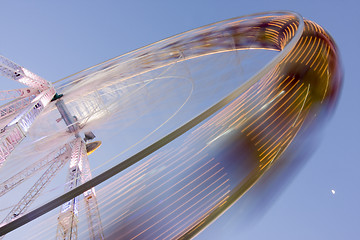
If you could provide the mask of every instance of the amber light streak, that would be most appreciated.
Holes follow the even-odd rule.
[[[217,206],[227,199],[227,195],[230,191],[231,190],[227,190],[230,186],[228,185],[223,189],[217,193],[217,194],[210,198],[208,200],[198,207],[197,211],[192,211],[193,216],[189,219],[186,221],[185,220],[188,218],[183,218],[178,221],[177,222],[174,226],[170,227],[169,227],[162,233],[155,238],[153,239],[155,240],[159,238],[171,230],[175,227],[176,227],[178,227],[166,236],[163,238],[166,239],[170,238],[170,236],[175,235],[175,233],[180,231],[180,230],[185,227],[190,225],[188,224],[191,223],[195,221],[201,216],[207,215],[205,214],[210,211]],[[191,213],[187,214],[191,216]],[[176,226],[180,224],[182,224],[180,226]],[[185,222],[183,223],[182,223],[184,220]],[[206,209],[211,208],[208,210]],[[195,215],[193,214],[196,213]]]
[[[224,169],[222,168],[204,180],[194,187],[190,189],[183,195],[169,205],[168,205],[151,217],[147,219],[138,225],[136,228],[140,227],[140,226],[149,221],[153,218],[167,209],[174,205],[179,202],[180,203],[178,204],[182,203],[180,206],[176,208],[166,215],[166,217],[167,217],[174,212],[182,207],[191,200],[193,199],[201,193],[203,192],[211,186],[221,179],[227,175],[225,174],[224,174],[215,180],[209,181]],[[196,190],[200,190],[195,196],[187,200],[186,196],[187,196]],[[147,228],[146,231],[151,227],[152,227],[159,222],[159,221]],[[185,200],[185,204],[184,202],[183,204],[181,200]],[[141,233],[145,232],[145,230],[144,229]],[[205,188],[201,188],[202,185]],[[161,219],[162,221],[165,217]],[[209,184],[207,186],[206,182],[207,183]],[[136,229],[131,230],[132,231]]]
[[[178,193],[203,176],[219,164],[216,164],[206,171],[202,173],[194,179],[178,190],[165,198],[166,199],[161,200],[161,202],[167,201],[169,199]],[[152,189],[144,195],[139,199],[133,200],[137,201],[141,200],[152,193],[153,192],[158,188],[170,181],[173,179],[169,179],[164,183],[154,189]],[[177,185],[181,183],[187,179],[185,178],[190,178],[194,174],[204,166],[200,166],[202,167],[195,170],[195,171],[188,175],[183,179],[172,186],[173,188]],[[132,213],[136,212],[147,205],[152,202],[154,202],[155,198],[152,198],[134,210]],[[152,210],[156,207],[160,206],[160,203],[157,203],[141,215],[135,219],[133,220],[136,221],[136,219],[140,219],[146,214]],[[159,193],[156,198],[165,194],[170,189],[168,189]],[[179,176],[179,174],[178,174],[172,178]],[[131,222],[126,223],[130,225]]]

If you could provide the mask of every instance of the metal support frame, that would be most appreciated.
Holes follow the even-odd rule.
[[[58,219],[58,225],[57,230],[56,239],[73,239],[73,240],[77,239],[78,212],[78,196],[65,203],[61,206],[61,210]],[[74,188],[80,184],[81,178],[82,162],[86,155],[86,150],[82,143],[81,138],[76,138],[72,151],[70,163],[66,182],[65,191],[68,191]]]
[[[10,154],[15,148],[23,139],[25,137],[24,133],[20,130],[19,126],[17,124],[8,128],[5,133],[1,136],[0,141],[0,168]]]
[[[51,83],[2,56],[0,56],[0,74],[8,78],[23,83],[31,88],[27,88],[5,91],[0,91],[0,101],[3,100],[15,99],[0,108],[0,119],[8,117],[23,110],[8,124],[0,129],[0,168],[15,147],[25,138],[30,127],[40,113],[53,98],[56,93],[54,88]],[[71,190],[81,183],[91,179],[90,167],[88,162],[85,143],[81,139],[78,132],[79,128],[75,118],[70,113],[63,101],[60,99],[55,103],[70,132],[75,133],[76,139],[73,141],[72,148],[68,145],[55,156],[51,153],[31,166],[26,168],[2,183],[0,186],[0,196],[2,196],[44,167],[50,164],[50,166],[14,208],[10,212],[1,223],[5,224],[25,212],[32,202],[39,196],[41,192],[63,166],[70,156],[70,148],[71,150],[71,157],[65,190]],[[78,209],[78,201],[79,195],[73,199],[62,205],[60,214],[58,218],[57,239],[77,239]],[[103,231],[96,198],[95,189],[93,188],[83,193],[84,198],[89,229],[90,239],[104,239]]]
[[[39,171],[45,167],[49,165],[54,163],[56,161],[61,161],[58,159],[63,158],[68,156],[66,155],[70,155],[70,149],[69,145],[64,145],[63,147],[58,150],[52,152],[31,165],[9,178],[0,184],[0,197],[1,197],[13,189],[18,186]]]
[[[50,87],[50,83],[46,81],[46,80],[35,74],[17,64],[2,56],[0,56],[0,74],[8,78],[22,83],[32,88],[36,89],[41,90],[41,91],[49,88]]]
[[[100,240],[104,239],[104,237],[102,225],[98,207],[97,199],[96,197],[95,188],[91,188],[91,189],[83,193],[88,223],[89,234],[90,239],[95,240]],[[92,179],[92,177],[89,162],[87,156],[83,161],[82,183],[83,183]]]
[[[19,202],[18,204],[14,206],[10,212],[1,223],[7,223],[11,221],[18,216],[26,211],[27,209],[35,200],[40,194],[47,184],[50,183],[53,178],[59,170],[63,167],[70,157],[71,149],[70,145],[65,145],[66,151],[57,158],[44,173],[36,182]]]
[[[36,96],[40,94],[40,91],[36,89],[30,88],[24,88],[20,89],[8,90],[0,91],[0,101],[11,100],[10,102],[4,103],[4,104],[0,106],[0,119],[7,117],[15,113],[17,113],[22,109],[23,109],[29,105]]]
[[[2,134],[0,138],[0,167],[5,162],[7,158],[10,154],[15,148],[25,137],[30,127],[40,113],[46,106],[50,102],[52,98],[55,93],[55,88],[49,88],[38,95],[24,112],[16,117],[15,119],[2,129],[0,131]]]
[[[0,107],[0,119],[2,119],[8,117],[13,114],[18,113],[23,109],[29,106],[33,100],[34,100],[35,96],[30,96],[28,97],[17,99],[6,104]]]
[[[91,173],[86,151],[85,143],[79,138],[77,138],[73,148],[73,151],[70,163],[65,191],[68,191],[85,182],[91,179]],[[73,199],[67,202],[61,206],[61,210],[58,219],[58,225],[56,239],[66,240],[69,239],[77,239],[78,216],[79,212],[78,213],[79,195]],[[83,193],[87,218],[88,222],[89,236],[90,239],[104,239],[103,229],[98,208],[95,189],[93,188]]]
[[[59,111],[68,128],[69,132],[75,133],[77,140],[73,149],[73,153],[69,168],[67,180],[67,185],[65,191],[71,190],[82,182],[83,183],[91,179],[91,173],[86,151],[85,143],[81,139],[78,133],[79,127],[74,116],[70,112],[62,99],[59,99],[55,104]],[[78,197],[77,197],[62,205],[61,211],[58,219],[59,221],[57,232],[57,239],[77,239],[78,209]],[[83,193],[88,224],[90,239],[104,239],[103,231],[94,188]],[[96,137],[93,133],[92,137]]]

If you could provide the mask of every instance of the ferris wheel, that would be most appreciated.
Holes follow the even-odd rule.
[[[6,58],[0,55],[0,73],[11,80],[25,84],[25,88],[0,91],[0,100],[7,101],[0,109],[0,164],[5,177],[0,185],[0,200],[16,192],[20,185],[27,185],[22,198],[15,204],[10,204],[9,210],[1,222],[0,231],[2,236],[46,214],[52,213],[47,230],[58,239],[186,239],[191,238],[219,216],[244,194],[297,145],[303,131],[318,122],[321,115],[327,114],[335,102],[341,79],[336,46],[324,29],[294,13],[282,12],[270,12],[231,19],[183,33],[110,60],[53,83],[46,80]],[[102,141],[95,141],[97,132],[109,124],[107,135],[114,135],[115,142],[119,140],[114,132],[119,131],[129,142],[111,162],[99,161],[95,169],[90,167],[90,154],[100,147]],[[36,200],[52,191],[48,186],[59,176],[66,177],[60,185],[66,193],[41,201]],[[99,195],[94,187],[99,185],[103,189]],[[93,177],[92,173],[96,168],[100,172]],[[249,61],[254,55],[258,57],[255,62]],[[87,222],[87,227],[79,227]]]

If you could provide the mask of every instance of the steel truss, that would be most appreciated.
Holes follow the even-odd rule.
[[[0,56],[0,74],[8,78],[22,83],[34,89],[38,89],[38,90],[42,91],[49,88],[52,85],[44,79],[37,75],[24,68],[8,59],[2,56]]]
[[[71,149],[68,144],[64,146],[66,150],[56,158],[49,167],[44,173],[36,182],[19,202],[18,204],[14,206],[10,212],[1,223],[5,223],[9,222],[20,215],[20,214],[24,213],[40,194],[47,184],[50,183],[53,178],[69,159],[70,157]]]
[[[83,193],[86,212],[87,216],[89,233],[90,235],[90,239],[95,240],[104,239],[104,237],[102,225],[100,216],[98,206],[96,195],[95,188],[91,188],[91,189]],[[86,182],[92,179],[92,177],[89,162],[87,156],[83,161],[82,183]]]
[[[54,151],[47,155],[31,165],[27,167],[13,176],[6,180],[0,184],[0,197],[4,195],[27,180],[29,178],[42,169],[47,166],[54,163],[55,161],[59,161],[59,158],[64,156],[64,154],[69,154],[69,147],[70,146],[66,145],[58,150]]]
[[[16,113],[19,113],[19,111],[29,106],[34,99],[36,97],[33,95],[34,96],[30,96],[23,98],[15,99],[15,100],[8,103],[0,107],[0,119],[2,119],[10,116]]]
[[[0,168],[11,153],[26,136],[29,129],[39,115],[54,98],[55,90],[51,83],[2,56],[0,56],[0,74],[8,78],[22,83],[28,86],[28,88],[4,91],[0,91],[0,101],[15,99],[0,107],[0,119],[8,119],[16,113],[15,117],[9,124],[0,126]],[[70,163],[65,190],[70,190],[82,183],[91,179],[91,173],[86,151],[85,143],[81,139],[78,132],[79,128],[67,109],[63,101],[60,98],[56,103],[57,108],[68,127],[70,132],[74,133],[76,138],[69,144],[53,152],[6,180],[0,184],[0,197],[4,195],[48,165],[49,167],[24,196],[13,208],[0,224],[3,225],[8,223],[24,213],[41,193],[70,158]],[[58,218],[57,239],[77,239],[78,209],[78,196],[70,201],[62,205],[60,214]],[[92,239],[104,239],[103,231],[96,198],[95,190],[94,188],[83,193],[90,237]]]
[[[0,119],[23,110],[20,114],[15,117],[8,125],[2,127],[0,131],[0,167],[15,148],[25,137],[29,128],[40,113],[52,99],[55,94],[55,90],[51,83],[4,57],[0,55],[0,74],[8,78],[23,83],[31,88],[20,89],[7,91],[1,91],[0,96],[2,100],[7,99],[16,98],[15,100],[0,108]]]
[[[86,151],[85,143],[80,138],[76,138],[71,157],[65,190],[68,191],[85,182],[91,179],[91,173]],[[78,196],[62,205],[58,220],[56,239],[66,240],[69,239],[77,239],[78,220],[79,208],[79,196]],[[90,239],[104,239],[103,231],[94,187],[84,193],[84,199],[90,237]]]
[[[28,130],[42,110],[46,107],[53,97],[55,93],[55,88],[51,87],[38,95],[27,108],[25,111],[20,114],[10,123],[0,130],[1,135],[0,138],[0,166],[5,162],[7,158],[10,154],[15,148],[25,137],[28,131]]]

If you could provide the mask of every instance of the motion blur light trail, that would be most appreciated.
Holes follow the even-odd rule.
[[[298,142],[300,134],[316,124],[331,111],[336,101],[342,79],[337,50],[332,38],[318,25],[308,20],[303,20],[298,14],[285,12],[270,12],[227,20],[190,31],[156,43],[98,65],[56,83],[57,92],[64,93],[64,100],[84,131],[92,130],[104,137],[103,144],[90,158],[100,153],[108,141],[118,148],[111,158],[92,161],[93,179],[62,195],[61,191],[51,194],[53,200],[46,204],[39,202],[38,207],[0,227],[2,235],[22,225],[24,229],[42,229],[30,235],[35,239],[53,238],[56,229],[58,212],[55,208],[96,185],[98,206],[106,239],[188,239],[193,237],[227,209],[253,186],[283,155],[290,156],[289,147]],[[34,125],[23,148],[34,149],[35,145],[48,146],[47,151],[55,150],[59,142],[67,143],[72,136],[55,120],[60,116],[51,105]],[[86,208],[82,205],[79,210],[78,239],[88,239],[86,224],[81,222],[86,218]],[[105,122],[113,132],[103,132]],[[251,63],[251,58],[258,53],[260,57]],[[26,223],[42,215],[36,222]],[[56,129],[50,135],[48,129]]]

